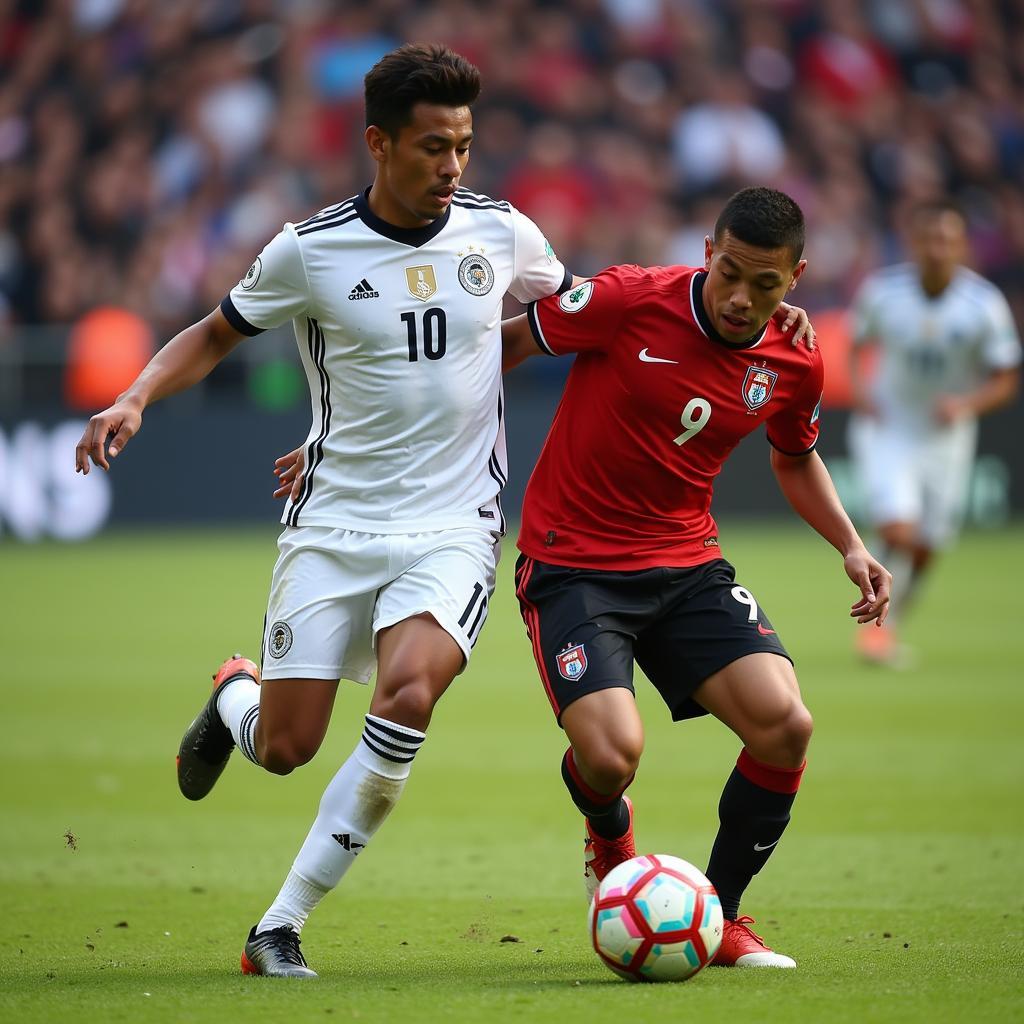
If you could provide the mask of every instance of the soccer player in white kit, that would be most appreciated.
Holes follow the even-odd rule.
[[[1019,387],[1020,340],[1006,299],[995,286],[961,264],[967,254],[967,230],[963,215],[950,201],[936,200],[921,205],[912,212],[909,231],[912,261],[883,269],[866,279],[854,301],[851,373],[855,412],[850,422],[850,446],[865,490],[869,514],[885,546],[879,555],[893,574],[892,610],[886,627],[857,634],[860,653],[870,661],[898,666],[907,656],[895,633],[937,551],[954,539],[964,514],[976,443],[978,417],[1012,401]],[[877,366],[866,373],[865,351],[877,349]]]
[[[299,933],[310,911],[340,880],[396,803],[439,697],[467,663],[488,613],[504,519],[498,495],[506,477],[500,341],[502,298],[507,291],[524,303],[567,289],[573,281],[535,225],[511,206],[459,187],[472,139],[471,105],[480,90],[477,68],[444,47],[409,45],[384,57],[365,77],[366,142],[377,172],[369,190],[281,230],[218,309],[171,340],[113,406],[93,417],[76,451],[77,470],[88,473],[90,460],[104,469],[140,427],[143,408],[200,380],[242,339],[291,320],[310,388],[313,423],[304,448],[305,473],[285,509],[264,632],[262,669],[239,655],[220,666],[210,698],[182,739],[177,776],[184,795],[199,800],[211,790],[236,744],[247,759],[278,775],[310,761],[324,739],[340,677],[367,684],[376,666],[376,682],[360,742],[324,792],[316,819],[277,898],[250,932],[241,960],[244,973],[315,978],[299,949]]]

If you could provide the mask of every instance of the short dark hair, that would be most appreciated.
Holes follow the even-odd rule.
[[[805,242],[805,228],[802,210],[791,197],[780,191],[767,187],[748,187],[737,192],[729,199],[719,215],[714,228],[714,241],[718,243],[726,231],[742,242],[761,248],[771,249],[788,248],[792,251],[794,264],[800,260]]]
[[[373,66],[364,79],[366,126],[375,125],[395,139],[403,126],[410,121],[412,108],[418,101],[455,107],[470,106],[480,93],[480,75],[478,69],[463,57],[444,46],[436,44],[407,44],[387,54]]]

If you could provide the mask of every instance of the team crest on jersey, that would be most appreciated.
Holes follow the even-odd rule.
[[[406,274],[408,289],[412,296],[422,301],[426,301],[436,293],[437,285],[434,270],[431,265],[406,268]]]
[[[291,629],[285,621],[276,621],[271,625],[268,637],[268,653],[275,659],[283,657],[292,646],[293,636]]]
[[[461,261],[458,270],[458,276],[460,283],[465,290],[471,294],[479,296],[487,294],[492,288],[494,281],[494,274],[492,266],[486,258],[476,253],[471,253]]]
[[[262,259],[258,256],[240,283],[241,287],[245,290],[250,290],[255,287],[259,279],[262,268]]]
[[[775,383],[778,378],[778,373],[764,367],[748,366],[742,388],[744,402],[750,410],[756,410],[768,402],[771,397]]]
[[[571,646],[556,655],[556,661],[560,675],[567,680],[576,681],[585,673],[588,663],[583,644]]]
[[[589,280],[563,293],[559,299],[559,306],[565,313],[576,313],[583,309],[588,303],[593,293],[594,285],[593,281]]]

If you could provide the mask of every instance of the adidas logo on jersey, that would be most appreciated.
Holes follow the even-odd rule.
[[[352,289],[348,296],[348,300],[370,299],[379,297],[379,292],[373,289],[369,282],[364,278]]]

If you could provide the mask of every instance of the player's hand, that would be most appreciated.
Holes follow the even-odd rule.
[[[90,461],[106,471],[110,469],[108,458],[114,459],[141,427],[142,413],[136,402],[121,400],[91,418],[76,448],[76,471],[86,475],[90,472]]]
[[[278,480],[278,486],[273,495],[276,498],[289,496],[296,501],[300,495],[304,478],[305,460],[305,451],[304,446],[300,446],[275,461],[274,473]]]
[[[781,321],[781,328],[785,333],[794,328],[791,344],[795,347],[803,340],[809,350],[813,350],[815,346],[815,331],[805,310],[800,307],[781,302],[774,316]]]
[[[970,406],[968,400],[963,396],[959,395],[945,394],[937,397],[933,407],[934,416],[938,423],[944,426],[949,426],[963,418],[970,412]]]
[[[844,567],[848,577],[860,588],[861,597],[852,605],[850,615],[861,624],[873,621],[880,627],[888,615],[892,578],[891,573],[864,548],[859,548],[848,554],[844,560]]]

